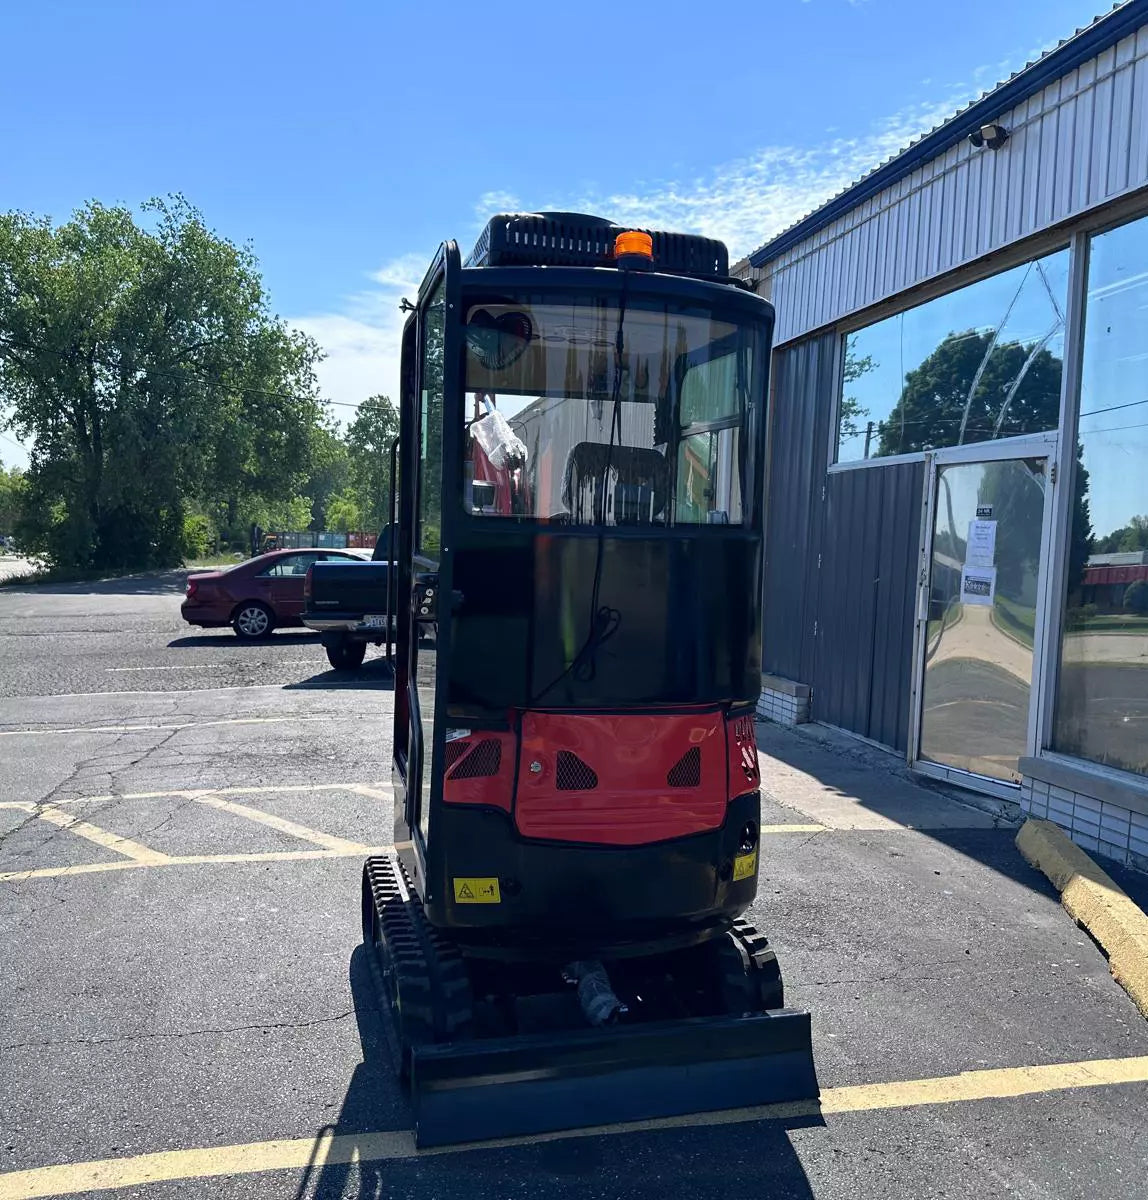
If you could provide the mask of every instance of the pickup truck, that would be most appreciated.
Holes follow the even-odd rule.
[[[393,527],[388,526],[381,533],[370,561],[317,562],[308,569],[305,580],[302,619],[304,625],[319,632],[332,668],[355,670],[362,665],[368,644],[381,645],[387,638],[387,594],[391,579]],[[391,596],[391,629],[396,627],[396,598]]]

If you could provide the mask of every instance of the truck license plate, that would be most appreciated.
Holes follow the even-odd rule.
[[[367,628],[385,628],[387,623],[387,618],[385,614],[367,614],[363,620],[363,625]]]

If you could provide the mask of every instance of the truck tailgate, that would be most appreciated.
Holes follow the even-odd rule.
[[[387,611],[387,588],[390,572],[388,563],[371,561],[361,562],[341,561],[317,562],[311,569],[311,588],[303,614],[316,616],[382,614]]]

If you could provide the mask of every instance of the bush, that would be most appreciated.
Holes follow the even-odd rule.
[[[208,518],[198,513],[184,516],[182,526],[181,552],[184,557],[193,559],[205,557],[210,549],[214,540],[214,532]]]
[[[1148,615],[1148,580],[1137,580],[1129,585],[1124,594],[1123,601],[1123,608],[1138,615]]]

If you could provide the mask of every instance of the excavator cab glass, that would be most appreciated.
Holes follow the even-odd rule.
[[[468,506],[473,516],[524,517],[566,525],[644,525],[668,529],[681,524],[743,524],[748,483],[752,489],[756,450],[749,425],[755,362],[762,361],[765,336],[760,324],[701,305],[603,290],[597,294],[535,292],[468,302],[465,314],[465,389],[471,406],[464,452],[467,480],[494,484],[494,500],[484,489]]]

